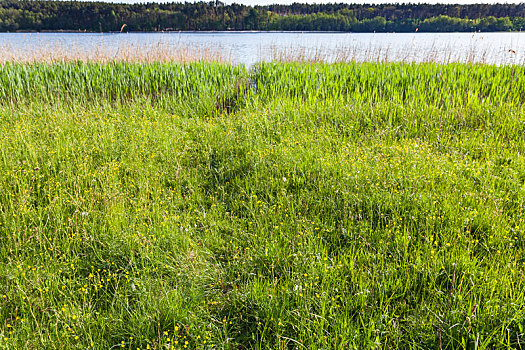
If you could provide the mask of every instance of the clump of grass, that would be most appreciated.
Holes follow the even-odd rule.
[[[0,70],[0,280],[0,349],[27,348],[223,349],[449,348],[518,348],[523,345],[524,311],[524,207],[523,68],[456,64],[261,64],[248,73],[243,67],[212,64],[63,63],[59,64],[4,65]]]

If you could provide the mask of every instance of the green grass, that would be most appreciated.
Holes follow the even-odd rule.
[[[66,64],[3,65],[0,73],[0,349],[185,349],[254,349],[443,348],[456,349],[519,348],[525,345],[525,106],[525,68],[458,64],[260,64],[252,72],[240,67],[215,64]]]

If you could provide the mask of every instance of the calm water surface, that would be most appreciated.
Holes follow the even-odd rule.
[[[410,61],[469,61],[502,64],[525,63],[525,33],[444,33],[440,34],[420,33],[353,33],[285,32],[183,32],[181,33],[132,33],[104,34],[82,33],[0,33],[0,51],[7,52],[14,58],[43,51],[52,51],[75,52],[79,54],[103,50],[115,56],[124,48],[143,49],[188,47],[217,50],[231,61],[249,66],[258,61],[276,59],[305,58],[329,61],[350,59],[361,61],[367,60]]]

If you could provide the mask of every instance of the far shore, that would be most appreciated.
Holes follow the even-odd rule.
[[[488,31],[484,32],[480,31],[468,31],[446,32],[426,32],[422,31],[406,32],[358,32],[336,31],[276,31],[268,30],[270,31],[256,30],[221,30],[217,31],[211,30],[190,30],[186,31],[182,30],[172,30],[150,31],[126,31],[122,32],[118,31],[101,32],[97,31],[79,30],[19,30],[11,32],[0,32],[0,34],[11,33],[40,33],[51,34],[55,33],[60,34],[67,33],[80,34],[78,33],[95,34],[140,34],[163,33],[169,34],[176,33],[230,33],[234,34],[251,33],[323,33],[346,34],[426,34],[438,34],[473,33],[521,33],[521,31]]]

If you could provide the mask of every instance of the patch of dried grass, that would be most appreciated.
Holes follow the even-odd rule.
[[[179,62],[184,63],[204,61],[210,62],[231,63],[231,58],[219,47],[206,47],[186,45],[181,44],[175,45],[171,45],[163,43],[155,43],[157,44],[129,45],[120,44],[117,48],[100,45],[89,49],[74,45],[56,44],[52,46],[38,45],[23,49],[10,46],[0,46],[0,63],[12,62],[17,63],[31,63],[35,62],[50,63],[68,62],[77,61],[98,63],[119,62]]]

